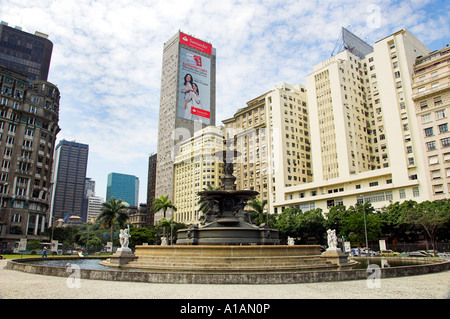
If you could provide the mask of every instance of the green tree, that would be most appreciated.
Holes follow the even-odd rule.
[[[298,215],[298,224],[300,233],[303,240],[302,241],[306,243],[307,238],[314,238],[314,241],[318,244],[323,244],[325,236],[326,231],[325,226],[325,219],[322,213],[322,209],[314,209],[302,213]]]
[[[371,203],[366,203],[364,204],[357,204],[353,207],[352,205],[348,210],[349,216],[343,220],[343,233],[346,234],[346,238],[352,242],[356,242],[361,244],[365,243],[365,229],[364,218],[366,221],[367,231],[367,235],[368,241],[372,241],[377,240],[381,232],[382,221],[378,213],[376,213]]]
[[[261,201],[260,199],[256,198],[252,200],[247,202],[247,204],[250,208],[249,212],[250,212],[252,220],[254,221],[256,225],[259,225],[263,223],[267,223],[267,225],[269,221],[267,212],[265,215],[264,210],[264,208],[267,204],[267,200],[265,200]]]
[[[119,199],[117,201],[114,197],[110,197],[112,198],[107,202],[102,203],[102,207],[100,213],[96,219],[102,224],[103,229],[110,229],[110,240],[113,241],[114,229],[115,224],[118,223],[119,227],[123,227],[128,219],[128,215],[125,211],[126,206],[123,201]]]
[[[434,201],[425,201],[420,203],[416,203],[412,206],[406,207],[403,211],[403,222],[423,227],[432,245],[433,250],[435,251],[436,234],[439,229],[450,222],[450,200],[438,200]]]
[[[381,214],[380,212],[380,217],[382,221],[382,233],[399,239],[402,238],[407,241],[407,240],[411,240],[410,236],[413,236],[415,226],[411,224],[403,222],[403,211],[409,207],[412,207],[417,203],[411,200],[410,200],[400,203],[398,202],[392,203],[386,207],[383,208]]]
[[[157,212],[161,210],[163,210],[163,217],[165,220],[166,216],[166,213],[167,209],[171,209],[174,211],[178,210],[177,209],[172,203],[168,195],[166,196],[162,195],[158,198],[153,199],[152,206],[152,211],[156,213]],[[166,229],[167,225],[165,224],[163,227],[163,236],[166,237]]]
[[[326,213],[324,225],[326,229],[332,229],[336,230],[336,235],[338,236],[342,236],[346,237],[346,235],[343,229],[344,227],[344,221],[348,218],[349,214],[345,206],[341,205],[339,206],[335,206],[330,208],[328,212],[329,213]]]
[[[276,215],[275,227],[279,232],[280,238],[286,239],[288,236],[293,237],[300,237],[299,226],[299,214],[301,214],[301,210],[295,207],[285,209],[282,213]]]
[[[155,241],[155,234],[156,232],[154,228],[143,228],[131,227],[130,230],[130,240],[129,245],[130,247],[134,247],[137,245],[141,245],[144,243],[153,244]]]

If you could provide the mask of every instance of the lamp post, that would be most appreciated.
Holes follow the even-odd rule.
[[[364,219],[365,235],[365,239],[366,243],[367,255],[369,252],[368,242],[367,229],[366,218],[365,203],[363,203],[363,213]]]

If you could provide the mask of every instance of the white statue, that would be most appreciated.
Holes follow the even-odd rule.
[[[288,236],[288,244],[289,246],[294,245],[295,245],[295,242],[294,238]]]
[[[122,249],[127,248],[128,248],[130,235],[130,231],[129,224],[127,228],[128,229],[122,229],[120,230],[119,239],[121,246]]]
[[[327,231],[328,249],[326,250],[336,250],[337,248],[337,240],[336,231],[334,230],[328,229]]]
[[[161,237],[161,246],[165,246],[168,245],[167,237]]]

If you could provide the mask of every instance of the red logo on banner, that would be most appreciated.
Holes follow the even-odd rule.
[[[205,110],[200,109],[193,107],[191,107],[191,114],[207,118],[209,119],[210,117],[210,112]]]
[[[194,59],[196,63],[197,66],[201,67],[202,65],[202,61],[200,56],[196,55],[194,55]]]
[[[199,50],[208,54],[212,54],[212,45],[210,44],[180,32],[180,43],[184,44],[195,49]]]

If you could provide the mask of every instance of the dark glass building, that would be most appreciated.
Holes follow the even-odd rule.
[[[6,22],[0,22],[0,64],[14,70],[24,73],[27,77],[28,82],[31,83],[37,80],[42,80],[47,81],[53,47],[53,43],[49,40],[47,35],[36,31],[34,35],[23,31],[17,27],[13,28],[8,26]]]
[[[81,218],[82,222],[86,222],[87,216],[87,208],[85,204],[85,195],[86,175],[88,159],[89,145],[70,141],[62,140],[56,147],[55,152],[55,168],[53,178],[53,186],[50,210],[53,218],[53,223],[63,218],[62,222],[67,222],[69,217],[77,216]]]

